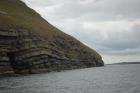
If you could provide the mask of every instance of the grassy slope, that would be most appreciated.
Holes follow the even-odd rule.
[[[46,46],[57,49],[59,51],[66,56],[70,58],[80,58],[86,57],[86,59],[90,59],[91,57],[95,57],[100,59],[100,55],[95,51],[89,48],[81,43],[77,40],[70,36],[62,32],[56,28],[54,27],[45,20],[38,14],[33,10],[27,7],[25,4],[18,0],[0,0],[0,28],[3,27],[7,27],[5,28],[11,27],[22,28],[26,28],[30,31],[34,32],[35,33],[39,35],[37,36],[43,37],[41,38],[47,41]]]

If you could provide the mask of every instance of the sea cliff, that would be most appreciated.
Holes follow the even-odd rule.
[[[94,50],[88,47],[73,37],[64,33],[55,27],[50,24],[45,20],[37,13],[32,9],[26,6],[26,4],[19,0],[0,0],[0,75],[9,74],[18,74],[33,73],[37,73],[55,71],[66,70],[82,68],[93,67],[102,66],[105,64],[104,63],[101,56]]]

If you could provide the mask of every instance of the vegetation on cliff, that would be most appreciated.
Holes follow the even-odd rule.
[[[0,74],[21,73],[35,73],[45,71],[52,71],[70,69],[83,68],[88,67],[103,66],[104,64],[100,55],[95,51],[86,46],[74,38],[64,33],[55,27],[50,24],[45,20],[38,14],[33,10],[28,7],[22,2],[19,0],[0,0]]]

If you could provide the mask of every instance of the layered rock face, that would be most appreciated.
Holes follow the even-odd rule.
[[[0,3],[0,75],[7,74],[12,74],[16,73],[20,74],[27,73],[36,73],[45,72],[56,71],[72,69],[83,68],[90,67],[103,66],[104,64],[100,55],[95,51],[84,45],[80,42],[74,38],[62,32],[58,29],[54,27],[46,21],[38,14],[33,10],[29,8],[22,2],[18,0],[1,0]]]

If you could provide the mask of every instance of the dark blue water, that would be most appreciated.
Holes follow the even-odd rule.
[[[140,93],[140,64],[136,64],[138,65],[111,65],[103,67],[97,68],[91,68],[76,70],[67,71],[61,72],[44,74],[40,74],[25,76],[16,77],[2,78],[0,80],[0,93]]]

